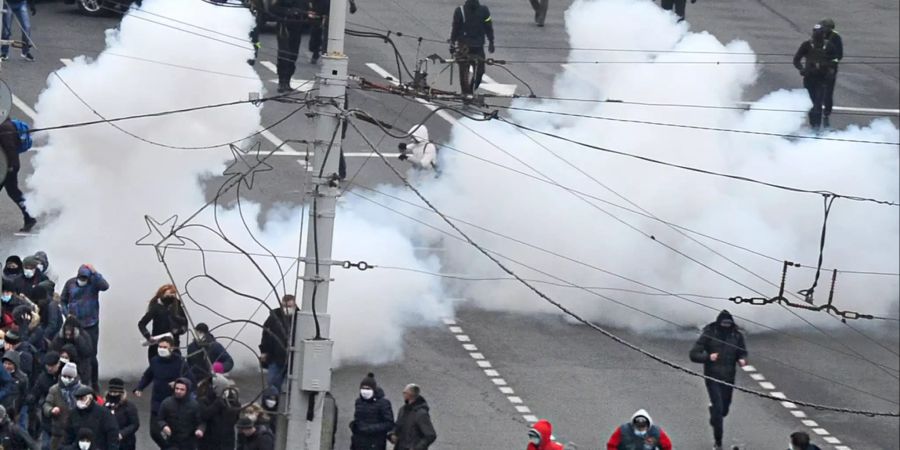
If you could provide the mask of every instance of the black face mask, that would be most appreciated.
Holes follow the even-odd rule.
[[[121,402],[122,396],[117,394],[116,395],[112,394],[108,394],[106,398],[106,404],[109,405],[115,406],[117,404]]]
[[[175,303],[176,298],[173,296],[165,296],[167,297],[163,297],[162,300],[163,304],[169,306]]]

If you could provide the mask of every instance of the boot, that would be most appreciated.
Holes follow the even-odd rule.
[[[26,214],[24,218],[24,223],[23,227],[18,232],[24,233],[28,233],[34,228],[37,223],[36,219]]]
[[[823,115],[822,122],[822,127],[825,128],[830,128],[830,117],[827,113],[826,115]]]
[[[318,52],[313,52],[310,60],[310,64],[317,64],[319,60],[320,56],[320,53]]]
[[[280,94],[287,93],[291,91],[293,89],[291,89],[289,81],[279,81],[277,92]]]

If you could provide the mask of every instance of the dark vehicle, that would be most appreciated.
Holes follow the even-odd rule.
[[[62,0],[67,4],[74,4],[83,13],[87,15],[96,17],[109,15],[115,13],[124,13],[134,3],[140,3],[140,0]]]

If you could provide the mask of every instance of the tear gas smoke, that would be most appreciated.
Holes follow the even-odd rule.
[[[33,159],[35,172],[28,180],[30,208],[49,218],[37,236],[21,243],[20,253],[46,250],[61,280],[73,276],[79,264],[90,261],[110,281],[111,289],[101,295],[101,375],[134,374],[146,365],[136,324],[157,288],[170,281],[152,248],[134,245],[147,231],[144,214],[161,221],[176,213],[182,221],[206,202],[205,185],[221,174],[233,156],[227,147],[208,150],[172,150],[141,141],[106,124],[55,131]],[[246,38],[255,21],[246,9],[216,7],[204,2],[176,0],[144,0],[142,8],[125,15],[118,30],[107,31],[107,49],[93,61],[82,57],[57,73],[90,107],[109,118],[246,99],[249,92],[261,92],[263,87],[255,72],[245,62],[252,52]],[[425,323],[450,313],[433,280],[418,277],[377,275],[337,270],[330,311],[335,318],[332,334],[336,340],[335,359],[378,363],[399,357],[404,326]],[[181,292],[190,292],[185,299],[193,323],[206,322],[213,328],[229,318],[265,321],[267,308],[251,316],[260,303],[231,293],[208,278],[194,278],[205,272],[234,290],[267,300],[273,309],[282,293],[293,293],[296,271],[290,260],[256,257],[260,272],[242,255],[188,252],[173,246],[166,251],[166,261]],[[260,109],[246,103],[225,108],[121,122],[117,125],[134,135],[172,146],[204,146],[247,137],[260,128]],[[252,235],[277,255],[297,255],[301,208],[273,208],[256,224],[262,207],[243,200],[240,212],[231,195],[231,209],[206,210],[192,222],[218,228],[238,246],[249,252],[264,253]],[[337,231],[336,252],[338,257],[439,271],[436,261],[415,258],[410,240],[392,229],[370,224],[364,217],[342,212]],[[38,127],[98,119],[56,76],[51,75],[36,107]],[[185,247],[235,251],[224,240],[207,230],[192,227],[182,234],[197,243],[185,242]],[[229,349],[244,369],[254,368],[253,353],[239,343]],[[261,331],[252,325],[237,337],[255,351]],[[116,56],[125,55],[209,70],[203,73]],[[233,323],[214,332],[225,345],[241,326]],[[140,17],[190,31],[180,32]],[[267,296],[274,284],[279,295]],[[153,235],[147,242],[156,243],[160,237]],[[245,231],[241,213],[249,220]]]
[[[695,300],[777,327],[806,326],[780,307],[738,306],[724,300],[734,295],[775,297],[782,264],[703,238],[696,238],[748,270],[717,256],[663,224],[496,167],[444,148],[441,155],[442,176],[421,183],[426,195],[447,214],[564,255],[553,256],[465,225],[464,229],[485,246],[539,270],[511,264],[524,277],[560,283],[555,277],[580,285],[658,292],[571,261],[575,260],[676,293],[693,293],[719,297]],[[612,190],[661,218],[773,256],[815,266],[823,213],[822,198],[701,175],[612,155],[519,130],[504,123],[465,121],[454,129],[450,146],[635,210]],[[718,52],[725,54],[576,52],[571,59],[644,62],[619,64],[567,65],[555,83],[554,96],[673,104],[732,105],[743,99],[745,88],[757,79],[755,64],[672,64],[693,61],[754,61],[749,45],[741,40],[724,44],[706,32],[696,33],[651,2],[631,0],[579,1],[565,14],[571,47]],[[579,141],[677,163],[800,187],[898,200],[898,160],[896,147],[718,132],[510,111],[512,121]],[[898,272],[898,208],[838,199],[830,215],[824,267]],[[807,134],[805,113],[637,106],[617,104],[516,100],[512,106],[648,121],[787,134]],[[840,274],[834,301],[839,308],[898,317],[898,278]],[[646,331],[672,328],[669,324],[574,288],[542,285],[555,299],[598,322]],[[556,311],[514,281],[460,282],[454,288],[484,307],[525,311]],[[690,327],[711,321],[716,312],[671,297],[596,290],[630,306]],[[442,261],[449,269],[479,276],[507,276],[480,254],[460,242],[444,238],[447,250]],[[868,125],[827,132],[830,137],[897,142],[898,130],[889,120],[877,118]],[[775,91],[759,101],[759,108],[805,111],[811,105],[804,89]],[[812,285],[814,270],[793,268],[788,275],[788,291],[796,292]],[[831,274],[823,273],[815,297],[816,304],[826,303]],[[671,251],[659,243],[676,248],[742,284],[731,281]],[[444,230],[448,228],[432,214],[398,204]],[[838,321],[820,314],[801,314],[817,322],[839,326]],[[617,221],[612,214],[656,238],[657,242]],[[596,182],[569,166],[567,162],[595,178]]]

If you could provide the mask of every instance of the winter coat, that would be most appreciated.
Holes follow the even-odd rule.
[[[540,434],[541,438],[541,443],[538,447],[531,443],[528,443],[527,450],[563,450],[563,446],[560,444],[552,440],[552,424],[548,421],[542,419],[535,423],[532,428]]]
[[[118,438],[119,430],[116,419],[113,416],[106,408],[97,404],[95,400],[88,407],[82,410],[77,408],[70,412],[66,425],[66,431],[63,443],[65,445],[77,444],[77,437],[78,431],[84,428],[92,430],[94,434],[93,444],[99,449],[104,450],[119,450],[119,443]]]
[[[8,171],[18,170],[20,167],[19,149],[21,145],[18,130],[9,117],[0,124],[0,149],[7,162]],[[0,177],[5,181],[6,174],[0,174]]]
[[[65,427],[70,413],[75,407],[75,402],[74,393],[81,385],[77,380],[67,387],[61,381],[51,387],[43,404],[42,409],[44,419],[50,421],[50,428],[52,436],[63,436],[65,433]],[[52,416],[51,412],[54,407],[60,408],[60,414],[56,416]]]
[[[188,375],[189,370],[185,361],[179,354],[173,354],[167,358],[159,356],[152,358],[149,365],[138,384],[135,390],[142,391],[153,382],[153,386],[151,400],[151,413],[157,413],[163,401],[173,394],[173,389],[168,385],[181,377]]]
[[[199,442],[198,450],[206,450],[234,449],[236,444],[234,428],[239,416],[241,404],[231,405],[222,397],[221,392],[217,393],[210,389],[206,395],[198,396],[201,413],[201,420],[206,423],[206,430],[204,438]]]
[[[672,450],[672,444],[670,439],[664,431],[656,425],[652,425],[644,437],[640,437],[635,434],[633,427],[631,423],[626,423],[616,429],[607,444],[607,450]]]
[[[66,351],[70,357],[75,358],[71,361],[77,365],[79,377],[83,380],[92,380],[92,371],[91,360],[95,353],[95,347],[92,339],[90,335],[82,329],[75,327],[74,336],[71,340],[64,337],[64,329],[60,329],[59,333],[54,339],[50,347],[57,352]],[[74,354],[71,353],[74,348]]]
[[[34,302],[38,302],[43,299],[52,298],[55,286],[43,273],[35,269],[35,274],[30,278],[26,278],[23,274],[22,279],[22,289],[20,293],[26,296]]]
[[[257,431],[252,436],[248,437],[241,435],[239,436],[237,450],[274,450],[274,435],[270,429],[263,425],[257,425]]]
[[[48,394],[51,388],[59,382],[59,373],[52,375],[44,368],[37,377],[32,385],[25,404],[27,404],[33,407],[42,405]]]
[[[217,362],[222,363],[225,373],[230,372],[234,367],[234,361],[223,345],[216,341],[214,336],[208,335],[201,340],[196,340],[187,346],[187,358],[193,375],[195,379],[203,379],[212,375],[211,365]]]
[[[467,0],[465,5],[457,7],[454,11],[451,31],[450,42],[471,48],[484,47],[486,37],[489,42],[494,42],[494,33],[491,14],[488,7],[483,5],[479,5],[477,1]]]
[[[730,383],[734,382],[737,370],[736,365],[739,359],[745,359],[748,355],[743,335],[738,329],[736,324],[728,329],[723,328],[718,325],[725,319],[734,320],[728,311],[723,310],[719,315],[716,321],[707,325],[690,351],[689,357],[693,362],[704,364],[704,375]],[[717,361],[711,361],[709,356],[714,353],[718,353]]]
[[[18,367],[21,366],[20,355],[15,351],[8,351],[3,354],[3,359],[7,359],[16,364],[17,370],[13,373],[9,374],[11,380],[7,382],[8,388],[7,395],[3,398],[2,403],[10,417],[16,417],[22,406],[26,401],[29,389],[29,382],[27,377]],[[5,369],[0,368],[4,372],[8,373]]]
[[[287,316],[284,312],[283,308],[279,308],[272,311],[263,326],[264,329],[259,346],[260,354],[266,354],[269,363],[275,363],[285,367],[287,360],[287,350],[293,316]]]
[[[837,63],[839,59],[837,51],[834,45],[829,40],[825,40],[820,44],[816,44],[812,39],[803,42],[798,49],[794,56],[793,63],[795,67],[799,70],[804,77],[825,77],[834,75]]]
[[[180,336],[186,333],[188,323],[184,313],[179,303],[171,305],[165,305],[161,300],[157,300],[150,303],[147,310],[137,324],[139,330],[142,335],[146,339],[168,333],[173,335],[175,342],[175,347],[180,347]],[[148,330],[147,325],[152,321],[152,331]]]
[[[30,382],[40,373],[34,369],[39,369],[40,365],[40,361],[36,360],[37,350],[29,342],[20,342],[14,350],[18,354],[19,360],[17,363],[17,368],[28,378],[29,382],[26,392],[26,396],[31,386]],[[23,401],[26,399],[23,396]]]
[[[137,406],[127,398],[123,398],[119,403],[112,405],[108,403],[105,405],[116,420],[120,434],[123,438],[119,444],[120,450],[136,450],[136,433],[140,427],[140,421]]]
[[[206,431],[206,426],[201,417],[199,404],[188,394],[185,398],[179,399],[173,396],[166,398],[161,405],[158,414],[158,424],[160,429],[168,426],[171,430],[171,434],[168,439],[168,443],[173,446],[188,444],[196,441],[195,431],[199,429]]]
[[[77,286],[77,277],[69,279],[62,289],[60,298],[65,311],[66,315],[74,315],[79,321],[84,328],[89,328],[98,324],[99,320],[99,293],[108,290],[110,286],[100,273],[91,271],[87,266],[83,265],[78,270],[78,274],[88,274],[89,279],[87,284],[83,287]]]
[[[380,388],[376,388],[372,399],[366,400],[358,396],[355,403],[354,420],[349,424],[352,432],[351,445],[351,450],[384,450],[386,446],[387,434],[394,429],[393,411],[391,403],[384,395],[384,391]]]
[[[40,450],[40,444],[30,437],[27,432],[7,418],[0,422],[0,449],[7,450]]]
[[[411,403],[407,403],[399,410],[397,419],[392,434],[397,435],[397,443],[394,450],[426,450],[436,440],[437,436],[430,417],[429,406],[424,397],[419,396]]]

